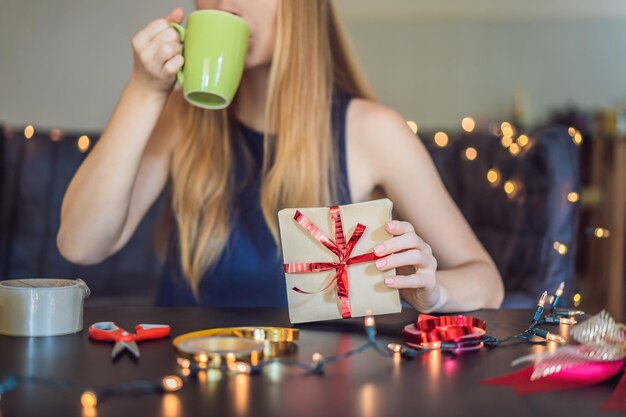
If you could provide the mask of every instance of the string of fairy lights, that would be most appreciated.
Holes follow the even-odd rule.
[[[576,325],[576,317],[586,314],[581,311],[558,307],[564,292],[564,283],[561,283],[553,295],[548,296],[547,291],[541,294],[529,326],[525,331],[503,338],[483,335],[471,340],[445,341],[435,344],[430,343],[419,348],[415,348],[397,343],[386,343],[378,340],[375,318],[371,316],[364,317],[364,329],[367,341],[357,348],[326,357],[317,352],[312,355],[311,361],[302,361],[290,358],[275,358],[258,362],[254,364],[239,361],[235,361],[218,366],[211,366],[201,360],[187,361],[183,363],[177,359],[180,375],[169,375],[157,380],[142,380],[130,381],[103,387],[93,387],[80,383],[36,376],[18,376],[0,372],[0,406],[3,397],[20,385],[33,384],[77,393],[81,405],[86,412],[93,411],[106,399],[143,393],[148,394],[162,394],[180,391],[186,383],[193,379],[200,379],[199,374],[209,371],[220,371],[227,374],[241,374],[258,375],[268,366],[275,365],[297,368],[303,371],[302,375],[313,374],[324,375],[327,366],[348,359],[352,356],[372,351],[383,357],[409,360],[432,351],[437,350],[452,354],[459,354],[465,345],[480,343],[489,348],[495,348],[509,342],[519,341],[533,343],[537,338],[546,342],[567,343],[565,339],[540,327],[546,325]],[[546,303],[552,304],[548,314],[545,308]]]
[[[512,158],[522,155],[533,146],[534,140],[526,134],[519,133],[511,123],[505,121],[500,124],[490,124],[487,129],[495,138],[499,138],[503,148],[507,149]],[[495,188],[501,186],[508,199],[515,199],[523,187],[517,179],[503,179],[500,170],[496,167],[491,167],[486,171],[485,176],[489,185]],[[610,232],[607,228],[591,226],[585,229],[586,234],[598,239],[605,239],[610,237]],[[450,141],[448,134],[443,131],[438,131],[431,137],[436,146],[440,148],[446,148]],[[468,116],[461,119],[461,129],[468,134],[473,133],[477,126],[475,119]],[[463,159],[469,162],[477,160],[479,156],[477,149],[471,146],[466,146],[462,152]],[[574,127],[568,127],[568,133],[573,143],[577,146],[581,146],[583,142],[583,134]],[[564,242],[554,241],[553,248],[558,255],[567,255],[569,248]],[[574,204],[580,202],[580,194],[576,191],[569,191],[566,196],[567,203]],[[419,130],[417,122],[409,120],[407,124],[415,135]]]
[[[76,139],[76,146],[79,152],[85,153],[91,148],[92,144],[91,138],[87,135],[81,135]],[[52,142],[61,142],[64,138],[64,134],[62,130],[58,128],[53,128],[46,134]],[[34,125],[26,125],[23,130],[23,135],[24,139],[29,140],[34,139],[36,132]],[[14,133],[12,128],[6,127],[4,129],[4,133],[7,138],[12,138]]]

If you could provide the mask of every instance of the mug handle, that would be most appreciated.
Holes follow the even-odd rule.
[[[173,22],[170,22],[170,25],[179,33],[181,42],[182,43],[184,44],[185,35],[186,31],[184,27],[183,27],[177,23]],[[182,85],[184,84],[184,75],[181,67],[177,74],[177,78],[178,82]]]

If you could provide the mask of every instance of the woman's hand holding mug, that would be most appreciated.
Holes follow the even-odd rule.
[[[184,12],[182,8],[176,8],[165,18],[160,18],[151,22],[133,36],[132,43],[134,61],[131,78],[131,83],[149,92],[169,94],[175,84],[177,72],[182,68],[184,61],[182,54],[182,47],[178,32],[171,26],[170,22],[181,23],[184,17]]]

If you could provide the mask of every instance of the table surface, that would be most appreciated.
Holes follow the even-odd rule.
[[[96,416],[146,415],[167,417],[207,415],[226,416],[364,416],[494,416],[595,416],[616,385],[617,378],[594,387],[520,397],[511,388],[481,384],[480,380],[512,372],[511,361],[523,355],[547,349],[545,345],[522,344],[455,354],[432,351],[413,360],[399,361],[367,352],[328,366],[324,375],[303,375],[299,369],[272,365],[259,375],[231,375],[214,372],[207,377],[190,380],[179,393],[166,395],[144,394],[108,398],[98,405]],[[138,379],[156,379],[178,372],[170,339],[140,342],[141,358],[135,362],[127,353],[113,364],[110,357],[112,344],[91,341],[85,331],[65,336],[28,338],[0,336],[0,371],[25,376],[36,376],[77,382],[97,387]],[[207,328],[252,325],[289,326],[287,311],[279,309],[119,308],[87,307],[83,316],[86,325],[99,321],[113,321],[130,330],[138,323],[169,323],[172,327],[172,336]],[[3,397],[0,403],[0,416],[84,416],[77,393],[31,384],[23,384]],[[297,356],[307,362],[315,351],[328,356],[359,346],[366,342],[361,318],[298,326],[301,330]],[[488,334],[499,337],[515,334],[526,328],[532,313],[526,310],[482,310],[471,314],[487,321]],[[416,319],[415,311],[405,310],[399,314],[379,316],[377,320],[379,340],[401,342],[401,328]],[[603,412],[603,416],[624,415]]]

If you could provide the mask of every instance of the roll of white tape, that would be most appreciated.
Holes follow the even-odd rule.
[[[83,300],[90,295],[90,290],[83,280],[51,279],[17,279],[0,281],[0,334],[15,336],[51,336],[69,334],[82,330],[83,324]]]

